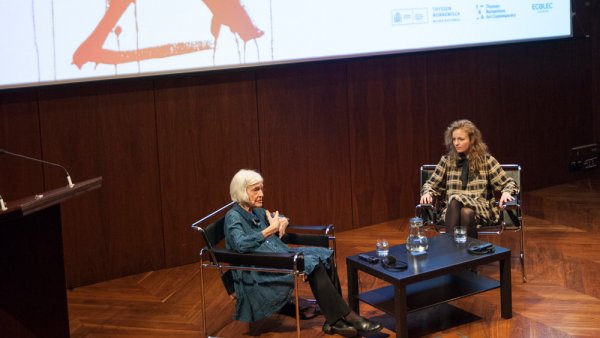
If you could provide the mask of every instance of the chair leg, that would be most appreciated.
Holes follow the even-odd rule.
[[[522,272],[522,280],[525,284],[527,281],[526,270],[525,266],[524,257],[525,256],[524,249],[524,234],[525,230],[522,221],[521,222],[521,226],[520,247],[520,261]]]
[[[297,338],[300,338],[300,318],[299,303],[299,299],[298,280],[299,276],[296,272],[294,275],[294,280],[295,300],[295,304],[296,320],[296,324]]]
[[[208,337],[207,330],[206,312],[205,301],[204,283],[203,266],[203,262],[201,257],[200,259],[200,274],[201,296],[202,315],[203,327],[203,337]]]
[[[333,252],[332,258],[333,260],[333,264],[336,269],[337,267],[337,252],[336,243],[336,239],[334,238],[331,242],[331,243],[329,247]]]

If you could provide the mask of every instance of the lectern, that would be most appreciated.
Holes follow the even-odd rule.
[[[64,187],[21,199],[7,202],[7,210],[0,212],[0,337],[69,337],[69,328],[66,289],[60,205],[68,199],[101,187],[102,177],[92,179],[75,184],[72,188]]]

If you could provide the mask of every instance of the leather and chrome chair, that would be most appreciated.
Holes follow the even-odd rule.
[[[478,234],[485,235],[493,234],[499,235],[506,231],[520,232],[519,243],[520,251],[519,255],[523,282],[527,281],[524,259],[525,255],[524,248],[524,229],[521,206],[522,204],[522,195],[520,191],[513,201],[507,203],[500,210],[500,216],[498,222],[493,224],[478,224]],[[441,217],[441,211],[444,206],[443,201],[445,201],[443,190],[442,195],[434,200],[432,204],[417,204],[415,211],[415,216],[423,218],[425,224],[428,228],[432,228],[441,233],[445,233],[444,221]],[[522,192],[521,175],[521,167],[517,164],[500,164],[507,176],[511,177],[517,184]],[[430,178],[435,169],[436,165],[430,164],[420,166],[420,188]],[[498,207],[497,201],[495,206]]]
[[[229,250],[218,244],[225,238],[224,229],[224,217],[202,228],[198,224],[206,218],[193,224],[192,228],[200,232],[205,244],[200,253],[201,295],[204,337],[208,337],[207,332],[204,280],[204,269],[215,269],[219,270],[224,287],[230,297],[235,298],[235,292],[231,274],[231,270],[258,271],[294,275],[296,333],[300,338],[300,310],[298,305],[300,300],[298,292],[298,283],[305,278],[304,265],[304,258],[302,254],[274,253],[240,253]],[[334,251],[333,264],[336,264],[334,228],[332,224],[321,226],[298,226],[292,225],[288,226],[286,235],[281,239],[288,244],[295,245],[328,247]]]

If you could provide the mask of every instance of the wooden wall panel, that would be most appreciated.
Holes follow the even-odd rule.
[[[591,106],[590,110],[592,119],[591,125],[585,125],[586,128],[592,127],[592,136],[586,144],[600,141],[600,36],[600,2],[596,1],[582,0],[572,0],[573,20],[573,36],[578,42],[578,48],[573,51],[573,59],[578,61],[586,67],[584,84],[590,92],[589,96],[592,100],[580,100],[587,101]]]
[[[568,173],[569,149],[575,146],[591,143],[593,136],[591,109],[591,100],[583,99],[591,96],[589,60],[585,55],[587,40],[569,40],[549,43],[525,44],[498,49],[498,69],[500,73],[500,81],[501,109],[498,116],[507,117],[500,125],[496,134],[492,134],[489,143],[493,150],[508,161],[520,163],[523,168],[523,182],[531,189],[579,178],[582,173]]]
[[[192,231],[190,224],[230,201],[229,184],[232,177],[241,168],[259,169],[258,132],[254,72],[243,72],[211,76],[190,77],[157,82],[156,99],[158,122],[158,131],[163,214],[162,221],[164,229],[166,261],[168,267],[197,261],[202,242],[200,235]]]
[[[465,51],[458,50],[433,53],[427,56],[427,105],[430,116],[427,126],[431,134],[429,163],[436,163],[447,150],[444,144],[444,133],[449,124],[453,121],[465,118],[471,120],[481,129],[485,140],[494,136],[485,134],[490,133],[501,123],[502,119],[499,113],[501,99],[499,95],[499,76],[497,66],[497,48],[478,48]]]
[[[257,92],[258,102],[261,170],[266,182],[265,207],[279,210],[291,217],[293,224],[316,224],[333,223],[338,231],[352,228],[351,182],[350,173],[348,129],[346,67],[344,62],[325,62],[319,63],[261,70],[257,72]]]
[[[157,153],[156,125],[152,82],[138,80],[44,89],[40,91],[40,118],[42,147],[45,158],[64,165],[76,181],[103,176],[103,185],[101,189],[67,202],[62,206],[65,265],[68,285],[72,287],[164,267],[164,255]],[[57,169],[53,172],[46,170],[46,189],[65,184],[64,176]]]
[[[521,164],[524,169],[523,180],[530,189],[557,182],[578,177],[577,173],[570,175],[567,170],[568,151],[571,147],[588,143],[592,136],[592,128],[585,128],[591,124],[591,115],[584,112],[591,110],[590,101],[581,99],[591,95],[589,85],[591,79],[586,68],[587,60],[576,57],[583,54],[585,48],[578,40],[569,41],[518,45],[436,53],[428,56],[428,99],[431,118],[428,127],[439,131],[438,142],[443,142],[442,133],[451,121],[461,118],[469,118],[479,127],[491,152],[500,162]],[[572,135],[565,140],[561,135]]]
[[[600,59],[599,54],[600,56],[600,19],[600,3],[597,1],[593,2],[589,2],[590,8],[588,9],[586,22],[588,22],[587,26],[592,46],[592,50],[590,54],[592,57],[591,64],[592,62],[592,74],[593,80],[592,84],[593,88],[592,95],[592,114],[594,122],[594,142],[600,142]]]
[[[352,192],[354,212],[354,227],[359,227],[409,215],[418,201],[419,192],[418,181],[418,167],[427,160],[428,146],[432,138],[429,129],[424,127],[428,124],[424,57],[412,56],[378,58],[349,62],[348,69],[350,142],[351,146]]]
[[[13,91],[0,93],[0,148],[15,153],[41,159],[40,135],[37,100],[37,90],[26,90],[17,92]],[[42,192],[44,187],[43,168],[41,164],[0,154],[0,194],[7,203],[12,200]]]

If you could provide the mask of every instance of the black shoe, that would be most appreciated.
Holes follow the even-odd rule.
[[[357,330],[360,335],[369,335],[379,331],[382,329],[382,325],[379,323],[375,323],[370,321],[363,317],[359,317],[359,319],[355,321],[348,323],[350,324]]]
[[[358,335],[358,332],[356,328],[348,324],[345,320],[341,319],[336,322],[336,323],[332,325],[325,323],[322,329],[326,334],[336,334],[340,335],[344,337],[354,337]]]
[[[300,303],[299,307],[299,311],[300,319],[304,320],[311,319],[315,317],[320,314],[320,310],[317,304],[311,305]],[[280,314],[291,317],[295,318],[296,312],[295,303],[290,301],[283,306],[279,311]]]

